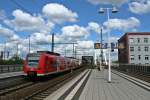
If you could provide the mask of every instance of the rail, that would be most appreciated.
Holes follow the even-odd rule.
[[[36,81],[32,84],[31,82],[31,85],[26,84],[22,86],[22,84],[20,87],[16,87],[6,90],[3,91],[2,89],[1,94],[3,95],[0,95],[0,100],[42,100],[47,96],[53,92],[57,89],[59,88],[67,82],[71,80],[75,77],[80,73],[84,71],[85,70],[85,66],[84,68],[81,68],[76,70],[71,73],[70,72],[65,74],[64,73],[61,75],[48,77],[44,79],[42,77],[41,81]],[[36,99],[37,98],[39,99]]]

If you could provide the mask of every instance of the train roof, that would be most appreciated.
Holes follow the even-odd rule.
[[[40,54],[44,53],[57,56],[60,56],[60,54],[58,53],[47,51],[38,51],[36,52]]]
[[[29,53],[26,55],[31,56],[39,56],[44,53],[45,54],[53,55],[56,56],[60,56],[60,54],[58,53],[56,53],[48,51],[38,51],[35,53]]]

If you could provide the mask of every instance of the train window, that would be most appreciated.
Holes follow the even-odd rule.
[[[52,67],[58,67],[60,64],[60,62],[58,61],[52,61],[51,64]]]
[[[35,55],[32,54],[28,55],[27,61],[28,59],[28,65],[31,67],[35,67],[39,64],[38,63],[40,55],[34,54]]]
[[[57,67],[58,65],[56,61],[54,61],[50,64],[54,67]]]
[[[38,64],[38,60],[28,60],[28,65],[31,67],[37,66]]]

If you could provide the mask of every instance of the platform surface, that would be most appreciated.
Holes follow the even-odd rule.
[[[79,98],[79,100],[150,100],[150,91],[148,91],[123,78],[122,78],[117,75],[112,73],[112,79],[111,83],[108,83],[107,78],[107,70],[102,71],[92,70],[92,72],[82,92]]]
[[[0,75],[0,79],[8,78],[11,77],[24,75],[23,71],[19,71],[21,72],[14,72],[2,73]]]

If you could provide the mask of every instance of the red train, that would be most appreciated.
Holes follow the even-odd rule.
[[[23,69],[25,74],[29,76],[43,76],[51,74],[58,73],[73,69],[78,68],[79,66],[78,60],[72,58],[68,58],[60,56],[58,53],[55,53],[47,51],[39,51],[36,53],[29,53],[26,58]]]

